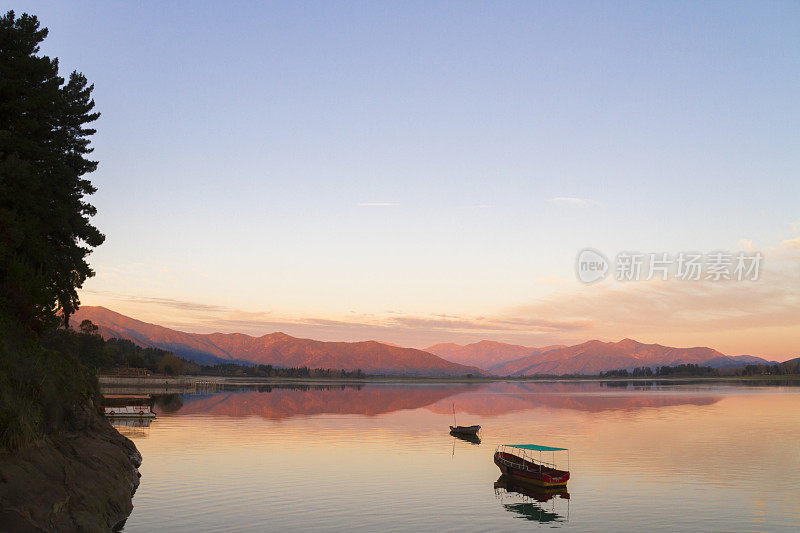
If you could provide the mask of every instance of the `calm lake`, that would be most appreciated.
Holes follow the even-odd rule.
[[[396,531],[515,531],[538,528],[562,528],[575,531],[633,531],[652,530],[753,531],[800,530],[800,387],[719,384],[556,383],[299,385],[273,386],[158,397],[154,409],[159,417],[147,428],[118,426],[142,452],[141,481],[125,531],[320,531],[343,530]],[[541,494],[503,483],[491,456],[499,443],[534,443],[569,448],[571,477],[566,494]],[[449,436],[454,402],[459,425],[482,425],[480,445]]]

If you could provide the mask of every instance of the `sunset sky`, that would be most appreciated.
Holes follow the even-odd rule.
[[[85,305],[102,305],[139,319],[189,331],[238,331],[258,335],[275,331],[327,340],[377,339],[413,347],[488,339],[535,346],[628,338],[676,346],[710,346],[730,355],[753,354],[781,360],[800,356],[800,6],[795,2],[614,3],[566,2],[231,3],[222,8],[191,2],[170,4],[20,2],[13,9],[36,14],[51,31],[42,52],[59,57],[62,75],[78,68],[94,83],[99,119],[95,139],[97,225],[108,238],[89,258],[98,275],[86,283],[80,297]],[[758,281],[604,281],[586,286],[575,275],[576,254],[589,246],[613,259],[619,252],[760,251],[765,257]]]

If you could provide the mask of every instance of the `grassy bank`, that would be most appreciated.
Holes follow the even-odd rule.
[[[31,335],[26,333],[5,317],[0,317],[0,447],[13,452],[39,440],[72,430],[80,429],[85,422],[85,417],[78,416],[80,412],[98,405],[100,396],[96,378],[78,359],[75,355],[45,348]]]

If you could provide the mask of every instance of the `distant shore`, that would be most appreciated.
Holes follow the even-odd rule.
[[[98,378],[101,388],[117,392],[121,389],[134,389],[139,392],[143,389],[149,389],[155,392],[173,391],[201,388],[214,388],[228,386],[248,386],[294,384],[337,384],[348,385],[389,383],[400,384],[405,383],[474,384],[508,382],[523,383],[599,382],[604,383],[687,383],[710,382],[732,383],[753,382],[800,382],[800,374],[782,375],[675,377],[638,377],[634,378],[586,376],[555,377],[557,376],[519,378],[501,377],[468,378],[464,377],[378,376],[370,376],[358,379],[346,378],[237,377],[223,376],[148,376],[126,377],[99,375]]]

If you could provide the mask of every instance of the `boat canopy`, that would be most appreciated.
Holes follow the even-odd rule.
[[[567,450],[566,448],[554,447],[532,444],[518,444],[514,445],[510,444],[506,444],[505,446],[522,449],[528,450],[541,451],[563,451]]]

